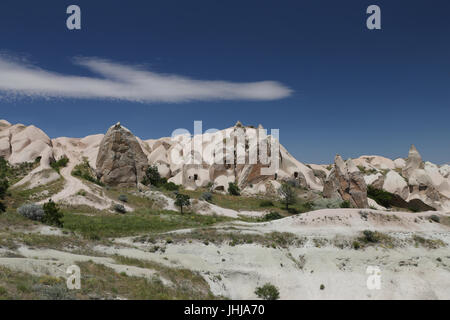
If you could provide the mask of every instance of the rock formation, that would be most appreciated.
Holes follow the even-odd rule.
[[[367,191],[367,187],[362,173],[354,164],[350,158],[347,162],[344,162],[341,156],[337,155],[335,158],[334,166],[325,182],[323,192],[324,197],[329,198],[340,198],[349,202],[353,207],[362,208],[368,208]]]
[[[148,167],[148,160],[135,136],[129,130],[117,123],[115,126],[110,127],[100,144],[99,151],[97,157],[96,164],[97,176],[99,180],[107,185],[125,187],[132,187],[140,183],[145,175],[145,172]]]
[[[422,160],[422,158],[420,154],[414,145],[413,144],[410,148],[408,156],[404,167],[402,171],[403,175],[407,178],[409,178],[413,171],[417,169],[423,169],[424,167]]]

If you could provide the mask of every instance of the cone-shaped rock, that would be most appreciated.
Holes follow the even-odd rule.
[[[420,154],[414,145],[412,145],[409,151],[408,158],[406,159],[406,163],[404,168],[402,172],[405,177],[409,178],[414,170],[419,169],[423,169],[424,167],[422,159]]]
[[[100,180],[107,185],[125,187],[132,187],[141,182],[148,167],[148,160],[135,136],[127,129],[118,124],[110,127],[100,144],[99,150],[96,161],[97,175]]]

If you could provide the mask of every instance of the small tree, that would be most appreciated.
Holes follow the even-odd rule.
[[[190,197],[187,195],[179,193],[177,193],[176,198],[175,205],[181,208],[180,209],[181,214],[183,214],[183,207],[185,206],[189,206],[190,204]]]
[[[8,180],[4,177],[0,177],[0,200],[3,200],[6,194],[9,184]],[[2,201],[0,201],[0,213],[6,211],[6,207]]]
[[[279,291],[277,287],[269,283],[267,283],[261,287],[256,288],[255,293],[259,298],[266,300],[275,300],[279,299]]]
[[[152,165],[154,166],[149,166],[146,172],[146,174],[142,182],[144,185],[148,185],[150,184],[157,187],[161,185],[163,179],[161,177],[159,173],[158,169],[156,165]]]
[[[279,189],[278,192],[280,196],[282,201],[285,205],[287,210],[289,209],[288,205],[292,205],[296,203],[297,199],[296,193],[290,185],[286,183],[283,183]]]
[[[44,215],[42,221],[43,222],[49,225],[52,225],[60,227],[64,226],[62,221],[63,215],[60,211],[59,207],[50,199],[48,202],[43,205]]]
[[[7,177],[6,179],[6,174],[8,170],[8,164],[6,160],[2,157],[0,157],[0,200],[3,200],[6,194],[9,184]],[[4,202],[0,201],[0,213],[6,211],[6,206],[2,203]]]
[[[229,182],[229,184],[228,191],[230,195],[232,195],[239,196],[240,194],[240,190],[236,183]]]

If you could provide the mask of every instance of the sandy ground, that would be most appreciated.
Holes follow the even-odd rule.
[[[134,242],[132,237],[114,239],[115,245],[91,247],[99,256],[85,256],[62,251],[21,247],[15,253],[22,257],[12,258],[5,256],[0,259],[0,265],[35,274],[47,274],[64,276],[67,266],[88,260],[108,266],[119,272],[145,277],[153,277],[156,271],[117,264],[107,256],[116,254],[132,258],[157,262],[167,266],[185,268],[199,272],[208,282],[213,293],[233,299],[256,299],[255,288],[269,282],[279,287],[281,299],[450,299],[450,227],[430,221],[429,216],[437,213],[399,213],[352,209],[326,209],[264,223],[229,222],[216,226],[218,232],[252,233],[263,235],[273,232],[289,232],[305,240],[302,244],[292,245],[286,248],[267,246],[258,243],[231,245],[225,242],[221,244],[207,244],[194,240],[188,241],[190,229],[173,231],[186,234],[186,241],[166,244],[164,252],[151,250],[152,243]],[[447,246],[431,249],[406,242],[402,245],[390,249],[380,246],[356,250],[350,247],[338,247],[332,240],[318,246],[315,239],[342,239],[351,241],[365,229],[381,231],[400,241],[419,235],[427,239],[442,240]],[[371,290],[367,286],[368,266],[380,268],[381,289]],[[56,231],[42,228],[38,232],[49,233]]]
[[[256,233],[281,232],[291,232],[308,240],[302,247],[270,248],[255,244],[249,244],[230,246],[226,244],[218,245],[211,244],[207,245],[194,241],[167,245],[164,253],[149,253],[149,244],[134,243],[131,238],[118,239],[117,242],[135,246],[135,248],[96,247],[95,249],[105,254],[118,254],[139,259],[156,261],[169,266],[178,266],[200,272],[209,283],[213,293],[236,299],[256,299],[254,292],[255,288],[269,282],[279,287],[281,299],[450,299],[450,253],[448,246],[437,249],[409,246],[390,249],[369,247],[363,250],[355,250],[351,248],[340,249],[332,245],[317,247],[312,240],[324,237],[330,239],[355,235],[364,229],[380,230],[397,239],[405,239],[417,234],[429,239],[440,239],[450,245],[450,229],[442,225],[419,219],[427,216],[431,213],[414,214],[371,211],[366,220],[359,215],[360,210],[348,209],[331,209],[312,212],[267,223],[252,224],[248,223],[232,223],[221,226],[229,232],[252,232]],[[369,290],[366,283],[369,275],[365,272],[369,266],[379,267],[381,271],[381,290]],[[384,220],[393,216],[398,218],[390,221]],[[326,288],[320,290],[322,283]]]

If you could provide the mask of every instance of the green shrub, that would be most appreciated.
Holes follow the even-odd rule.
[[[69,161],[69,160],[64,154],[59,160],[51,162],[50,165],[55,171],[59,173],[61,168],[66,167]]]
[[[180,186],[172,182],[167,182],[163,184],[163,188],[169,191],[175,191],[179,190],[179,188]]]
[[[50,199],[48,202],[43,205],[44,215],[42,221],[42,222],[47,224],[59,227],[63,226],[62,218],[63,220],[63,215],[60,211],[59,207]]]
[[[202,194],[200,198],[208,202],[211,202],[212,200],[212,193],[210,192],[206,192],[202,193]]]
[[[118,200],[122,202],[128,202],[128,198],[127,195],[121,194],[120,196],[119,194]]]
[[[94,176],[95,174],[93,170],[90,166],[88,160],[84,158],[82,163],[79,164],[75,166],[71,173],[72,175],[96,184],[100,186],[104,186],[104,184],[95,177]]]
[[[115,209],[113,210],[119,213],[126,213],[126,211],[125,207],[121,204],[115,204],[113,208]]]
[[[340,208],[351,208],[351,206],[350,201],[346,200],[345,200],[340,204]]]
[[[149,166],[146,172],[142,182],[145,185],[152,185],[156,187],[159,187],[165,184],[168,180],[161,178],[158,169],[156,165],[151,165],[153,166]]]
[[[386,191],[379,189],[377,189],[372,186],[368,186],[368,190],[367,193],[368,197],[373,199],[374,200],[379,204],[387,208],[389,208],[392,206],[393,196],[392,194]]]
[[[434,215],[434,214],[430,216],[430,220],[431,220],[437,223],[440,223],[440,217],[436,215]]]
[[[283,216],[282,216],[277,212],[271,212],[269,213],[265,215],[264,214],[263,220],[268,221],[275,220],[283,218]]]
[[[262,207],[273,207],[274,205],[272,201],[270,200],[264,200],[260,202],[259,206]]]
[[[269,283],[267,283],[260,287],[256,288],[255,293],[259,298],[266,300],[275,300],[279,299],[279,291],[277,287]]]
[[[229,182],[228,191],[229,194],[232,195],[236,196],[240,196],[240,190],[236,183]]]

